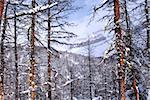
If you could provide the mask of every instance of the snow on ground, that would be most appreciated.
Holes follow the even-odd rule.
[[[92,100],[102,100],[102,97],[100,96],[98,97],[94,97]],[[78,99],[74,97],[73,96],[73,100],[89,100],[91,99]]]
[[[147,100],[150,100],[150,90],[149,88],[148,96]]]

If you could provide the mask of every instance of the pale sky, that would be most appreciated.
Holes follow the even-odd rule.
[[[82,6],[84,8],[82,8],[78,11],[71,15],[70,16],[69,20],[77,25],[78,26],[73,27],[69,27],[68,30],[73,32],[77,34],[78,36],[78,38],[73,41],[76,42],[82,41],[88,38],[88,35],[90,35],[100,30],[104,29],[104,27],[106,23],[107,22],[97,22],[97,20],[102,16],[99,16],[105,12],[102,12],[101,10],[100,14],[97,14],[95,18],[95,21],[94,21],[89,24],[88,25],[90,18],[91,20],[92,14],[92,7],[93,9],[94,5],[96,5],[100,3],[100,0],[76,0],[76,3],[74,4]],[[96,47],[93,47],[92,54],[94,56],[102,56],[104,52],[108,47],[109,43],[105,41],[100,42],[93,45]],[[81,54],[82,54],[86,55],[87,53],[87,47],[83,47],[81,48],[76,48],[68,50],[70,52]],[[102,32],[98,32],[97,34],[100,34],[105,37],[108,37],[106,33]]]
[[[73,39],[70,39],[70,42],[74,43],[78,43],[82,41],[84,41],[88,39],[88,36],[95,35],[96,32],[96,35],[101,34],[102,37],[107,37],[108,40],[110,39],[108,37],[110,37],[108,33],[107,35],[107,32],[100,31],[98,30],[103,30],[105,25],[106,25],[107,21],[102,21],[98,22],[97,20],[103,16],[105,14],[107,14],[103,11],[99,11],[99,13],[95,15],[94,21],[92,21],[89,25],[89,22],[92,17],[93,8],[94,6],[102,3],[104,1],[102,0],[75,0],[74,6],[77,6],[82,7],[82,8],[70,15],[68,20],[69,22],[73,22],[76,26],[72,27],[67,27],[66,30],[70,31],[78,35],[78,37]],[[109,41],[101,41],[98,43],[94,44],[94,46],[92,51],[92,55],[95,56],[103,56],[104,51],[107,49],[110,44],[110,43],[107,42],[111,42]],[[68,49],[68,47],[60,45],[55,44],[53,45],[57,50],[73,52],[74,53],[86,55],[87,53],[87,47],[77,48],[72,49]],[[45,39],[44,36],[43,38]],[[100,32],[97,32],[98,31]]]

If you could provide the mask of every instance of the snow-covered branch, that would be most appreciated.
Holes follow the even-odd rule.
[[[52,8],[52,7],[57,5],[59,3],[56,2],[50,5],[48,4],[44,6],[39,6],[32,9],[23,11],[16,13],[16,17],[24,16],[25,15],[29,15],[35,13],[41,12],[47,9]],[[11,19],[15,17],[14,13],[13,15],[8,15],[7,19]]]
[[[106,37],[102,36],[95,35],[97,36],[94,36],[89,39],[83,41],[79,43],[75,43],[73,46],[72,44],[70,48],[77,48],[89,45],[93,44],[106,40]]]

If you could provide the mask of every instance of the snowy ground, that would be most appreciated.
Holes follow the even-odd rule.
[[[94,97],[93,100],[102,100],[102,97]],[[148,96],[147,100],[150,100],[150,88],[148,92]],[[78,100],[78,99],[74,97],[73,100]],[[128,97],[127,100],[130,100]],[[85,100],[85,99],[81,99],[84,100]],[[86,100],[87,100],[88,99],[86,99]]]
[[[148,99],[146,100],[150,100],[150,88],[148,94]]]
[[[102,97],[94,97],[92,100],[102,100]],[[80,100],[78,99],[74,97],[73,100]],[[79,99],[82,100],[89,100],[91,99]]]

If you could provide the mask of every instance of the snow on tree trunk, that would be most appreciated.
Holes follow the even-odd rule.
[[[51,34],[50,36],[51,32],[51,25],[50,12],[50,7],[48,10],[48,48],[50,51],[50,45],[51,47],[50,42],[51,39],[50,38]],[[52,83],[51,82],[51,55],[52,54],[48,53],[48,82]],[[51,89],[51,85],[49,85],[48,90],[48,96],[49,100],[52,100],[52,96],[50,95],[52,95],[51,92],[52,94]],[[51,4],[51,0],[48,0],[48,4],[50,5]]]
[[[133,87],[135,92],[136,98],[136,100],[141,100],[139,99],[139,95],[138,86],[137,88],[136,83],[137,85],[136,80],[134,76]]]
[[[126,86],[125,85],[125,67],[124,58],[125,60],[124,55],[124,47],[122,38],[122,34],[120,24],[120,7],[119,0],[114,0],[114,16],[115,16],[114,20],[115,26],[116,42],[116,48],[118,53],[119,59],[118,58],[119,62],[118,67],[119,83],[119,100],[125,100],[126,96],[125,95]]]
[[[3,23],[3,28],[1,38],[1,54],[0,58],[1,56],[0,60],[1,59],[0,74],[0,99],[3,100],[4,100],[4,72],[5,62],[4,58],[5,52],[4,50],[5,46],[4,48],[4,43],[6,32],[6,28],[7,20],[5,19]],[[2,15],[4,7],[4,0],[1,0],[0,3],[0,25],[2,20]],[[5,13],[4,11],[5,15],[4,13],[4,18],[6,18],[7,14],[7,8],[8,4],[6,4]]]
[[[35,80],[35,76],[36,78],[35,73],[35,67],[36,69],[35,62],[36,64],[35,57],[35,13],[32,14],[32,19],[31,32],[30,39],[31,37],[30,42],[31,50],[30,54],[31,52],[30,57],[30,62],[31,64],[29,78],[30,76],[29,84],[30,82],[31,93],[30,91],[31,95],[31,100],[35,100],[35,84],[36,86]],[[35,8],[35,0],[32,0],[32,8]]]
[[[15,68],[16,74],[15,78],[16,76],[15,85],[15,99],[18,100],[19,98],[19,86],[18,79],[19,75],[18,68],[18,57],[17,44],[17,28],[16,30],[17,26],[16,27],[17,23],[17,20],[15,16],[14,18],[14,45],[16,46],[14,46],[15,60]],[[14,15],[16,12],[16,5],[14,5]]]

